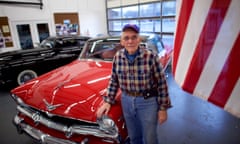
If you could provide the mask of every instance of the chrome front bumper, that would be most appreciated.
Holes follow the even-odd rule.
[[[47,143],[52,144],[77,144],[77,143],[67,140],[61,139],[54,137],[51,136],[43,133],[43,132],[28,125],[23,122],[22,121],[20,117],[16,116],[15,115],[14,122],[19,130],[23,131],[25,132],[38,141],[44,144],[49,144]],[[84,140],[80,143],[83,144],[87,144],[87,142],[88,141]]]
[[[110,142],[111,143],[116,142],[120,144],[118,131],[112,134],[104,132],[105,131],[100,130],[98,126],[74,125],[70,126],[68,126],[64,125],[51,120],[50,118],[42,116],[37,112],[30,109],[27,109],[23,107],[18,105],[17,107],[17,111],[33,120],[36,125],[41,124],[49,128],[49,129],[53,129],[61,132],[65,134],[66,138],[70,138],[73,134],[84,135],[89,135],[104,139]],[[43,143],[66,144],[78,144],[76,143],[68,140],[56,138],[44,133],[41,131],[31,126],[24,122],[24,119],[16,115],[13,121],[14,122],[18,129],[22,130],[34,138],[42,142]],[[82,144],[86,144],[83,141]]]

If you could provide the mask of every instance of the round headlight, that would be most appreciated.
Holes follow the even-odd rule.
[[[110,133],[118,131],[117,130],[115,123],[112,119],[107,116],[102,116],[102,117],[98,119],[97,123],[99,124],[101,130],[102,130],[109,133],[110,131]]]
[[[111,128],[115,126],[115,124],[113,120],[109,118],[105,118],[103,119],[102,120],[102,125],[103,127],[109,129],[107,128]]]

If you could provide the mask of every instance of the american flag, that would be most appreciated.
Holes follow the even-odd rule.
[[[172,61],[174,79],[175,79],[182,89],[192,94],[218,106],[237,117],[240,117],[240,38],[240,0],[177,0],[176,28],[174,42],[173,63]]]

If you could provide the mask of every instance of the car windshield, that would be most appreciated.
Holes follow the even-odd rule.
[[[83,52],[81,54],[80,58],[87,59],[99,59],[108,61],[112,61],[114,56],[118,50],[123,48],[120,43],[120,42],[119,38],[111,38],[107,39],[91,40],[85,44]]]
[[[120,43],[120,37],[108,37],[110,38],[106,38],[100,39],[102,38],[97,39],[93,39],[86,42],[83,50],[80,56],[80,58],[85,59],[98,59],[108,61],[112,61],[114,56],[118,50],[122,49],[123,47]],[[140,45],[141,48],[147,48],[157,53],[164,49],[163,46],[161,39],[157,37],[153,36],[142,36],[142,42]]]

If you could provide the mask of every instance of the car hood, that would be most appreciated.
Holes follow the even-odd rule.
[[[56,115],[66,117],[70,117],[74,119],[82,119],[88,121],[95,121],[96,119],[95,113],[97,108],[102,100],[102,95],[104,95],[107,87],[111,72],[112,62],[95,61],[87,60],[76,60],[71,63],[65,66],[59,68],[43,75],[27,83],[12,90],[11,92],[21,98],[24,103],[32,107],[45,112]]]

